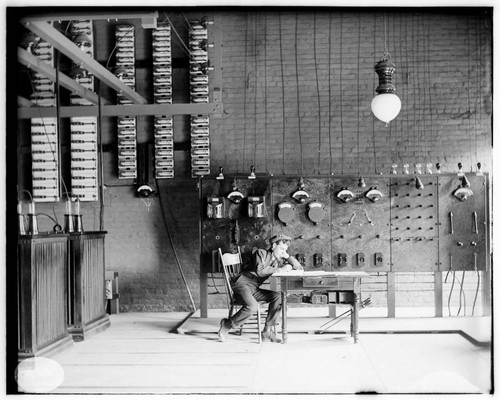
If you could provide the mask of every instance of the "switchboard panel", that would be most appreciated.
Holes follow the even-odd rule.
[[[313,178],[278,178],[273,180],[272,190],[273,214],[273,234],[281,233],[290,236],[293,240],[289,249],[289,253],[297,258],[306,270],[331,270],[331,212],[330,183],[329,179]]]
[[[247,262],[254,248],[269,248],[269,239],[272,234],[271,199],[270,178],[259,179],[232,178],[230,179],[203,179],[201,191],[203,264],[204,268],[211,269],[211,252],[220,248],[225,252],[234,251],[239,246],[245,263]],[[221,203],[222,217],[217,216],[214,210]]]
[[[354,175],[315,177],[259,177],[252,176],[224,177],[221,170],[219,177],[200,178],[202,265],[205,271],[213,270],[213,252],[220,247],[225,251],[234,251],[239,246],[247,263],[254,248],[269,248],[269,237],[281,233],[293,238],[288,252],[297,258],[307,270],[326,270],[380,272],[429,272],[453,270],[484,270],[488,268],[488,199],[487,176],[469,176],[465,179],[456,175],[426,174],[358,177]]]
[[[439,176],[439,211],[440,227],[439,231],[440,249],[440,269],[444,271],[453,270],[486,270],[488,266],[487,245],[486,176],[471,175],[461,176]]]
[[[390,271],[390,255],[389,240],[390,236],[389,221],[389,202],[390,204],[388,178],[378,177],[364,177],[364,187],[358,186],[358,179],[352,176],[332,177],[332,248],[333,260],[332,265],[334,269],[341,270]]]
[[[438,250],[439,246],[438,235],[438,183],[436,175],[421,175],[415,176],[407,175],[405,176],[391,177],[390,181],[391,213],[391,259],[392,263],[391,270],[395,272],[414,271],[435,271],[439,270],[438,261]]]

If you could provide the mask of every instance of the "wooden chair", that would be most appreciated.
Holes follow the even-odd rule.
[[[228,318],[231,318],[235,309],[244,306],[235,300],[233,291],[231,285],[231,280],[241,272],[242,266],[242,261],[240,248],[238,245],[238,253],[222,253],[222,251],[219,247],[219,255],[223,271],[226,288],[226,292],[228,297],[229,309]],[[265,313],[261,313],[260,304],[255,315],[257,317],[247,321],[244,325],[256,325],[259,343],[261,343],[261,319],[265,317]],[[242,335],[243,325],[240,328],[239,334]]]

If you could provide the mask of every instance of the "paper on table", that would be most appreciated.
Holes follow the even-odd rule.
[[[321,270],[315,271],[293,270],[292,271],[282,272],[277,272],[271,275],[275,277],[288,276],[339,276],[354,277],[359,276],[361,277],[369,275],[366,272],[362,271],[325,271]]]

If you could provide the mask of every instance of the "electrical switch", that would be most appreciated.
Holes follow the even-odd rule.
[[[298,253],[297,255],[296,253],[296,258],[299,263],[304,267],[305,265],[306,260],[305,259],[305,254],[303,253]]]
[[[358,253],[356,254],[356,258],[357,266],[359,267],[363,267],[365,263],[365,257],[364,253]]]
[[[211,219],[219,219],[224,218],[224,199],[221,197],[211,197],[207,198],[207,217]]]
[[[265,197],[263,196],[250,196],[246,199],[248,200],[248,216],[251,218],[263,218],[265,215]]]
[[[323,257],[321,253],[317,253],[313,255],[314,266],[317,267],[321,267],[323,264]]]
[[[382,253],[375,253],[375,266],[382,266],[383,262],[383,257]]]
[[[338,256],[338,266],[341,267],[345,267],[347,264],[347,255],[344,253],[339,253]]]

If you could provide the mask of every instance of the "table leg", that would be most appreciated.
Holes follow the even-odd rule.
[[[359,334],[358,316],[359,310],[359,295],[358,293],[354,293],[354,300],[352,316],[353,318],[354,343],[357,343]]]
[[[287,297],[286,292],[281,291],[282,301],[282,334],[283,344],[287,344]]]

